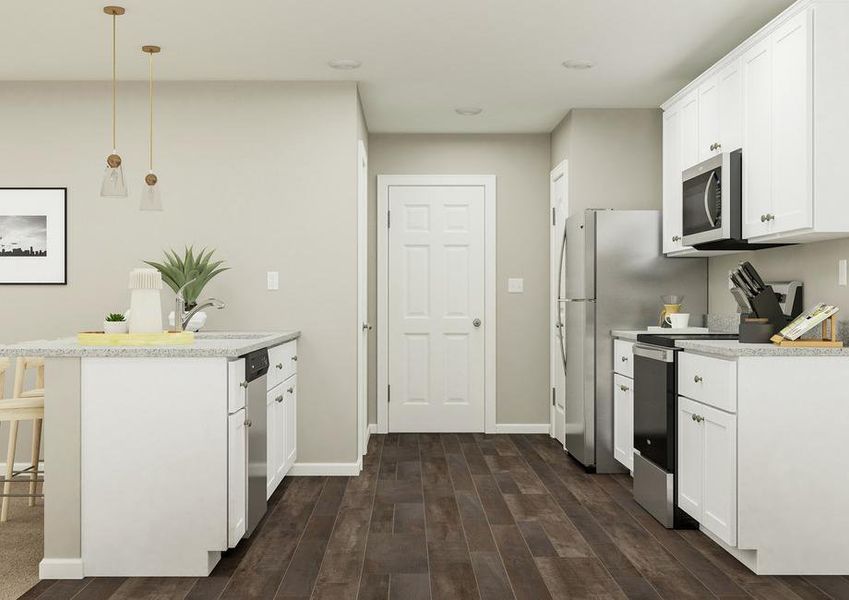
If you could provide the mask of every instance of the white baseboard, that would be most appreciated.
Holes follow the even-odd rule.
[[[291,468],[288,475],[293,476],[357,476],[361,472],[362,466],[362,458],[359,461],[351,463],[295,463]]]
[[[519,424],[496,424],[496,433],[501,434],[550,434],[550,423],[527,424],[521,423]]]
[[[83,572],[83,562],[81,558],[71,559],[55,559],[43,558],[39,564],[39,579],[81,579],[84,577]]]
[[[378,431],[376,423],[372,423],[368,425],[368,430],[370,435],[373,434],[377,434]]]

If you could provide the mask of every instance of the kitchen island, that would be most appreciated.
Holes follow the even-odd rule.
[[[849,573],[849,480],[845,476],[845,431],[849,416],[845,379],[849,373],[849,348],[790,348],[767,344],[747,344],[732,340],[676,340],[677,401],[676,405],[677,505],[699,523],[700,529],[758,575],[845,575]],[[633,369],[635,332],[612,332],[618,358],[612,367],[623,390],[618,431],[622,457],[631,458],[635,448],[627,443],[628,431],[633,443],[633,391],[642,384]]]
[[[245,406],[245,354],[268,347],[271,364],[268,376],[268,429],[282,439],[268,438],[268,483],[271,492],[294,461],[295,428],[296,342],[299,331],[276,333],[201,332],[190,345],[117,347],[81,346],[75,338],[0,345],[0,356],[43,356],[46,360],[44,447],[44,557],[38,570],[42,579],[94,576],[208,576],[223,552],[236,544],[245,532],[248,465],[246,460],[248,415]],[[282,389],[290,389],[289,412],[273,396]],[[273,411],[290,422],[274,425]]]

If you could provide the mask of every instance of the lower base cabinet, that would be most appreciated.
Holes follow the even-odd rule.
[[[294,464],[297,456],[297,375],[293,375],[268,392],[267,403],[267,498],[273,493]]]
[[[614,458],[630,470],[633,471],[634,406],[633,379],[616,373],[614,379]]]
[[[701,526],[732,547],[737,543],[737,416],[683,397],[678,398],[678,501],[680,508],[699,522]]]
[[[228,416],[228,547],[234,548],[245,534],[246,530],[247,469],[247,434],[245,409],[243,408]]]

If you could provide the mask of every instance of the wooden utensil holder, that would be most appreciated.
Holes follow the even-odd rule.
[[[777,345],[784,347],[809,348],[839,348],[843,347],[843,342],[836,340],[836,332],[837,328],[836,315],[832,315],[822,322],[822,339],[800,340],[787,340],[778,335],[772,336],[771,341]]]

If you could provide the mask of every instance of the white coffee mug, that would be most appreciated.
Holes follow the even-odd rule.
[[[666,323],[670,325],[673,328],[684,328],[688,327],[690,314],[688,313],[674,313],[666,316],[665,319]]]

